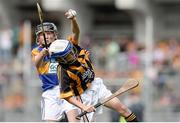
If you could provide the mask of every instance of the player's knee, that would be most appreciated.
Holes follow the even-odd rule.
[[[78,114],[78,110],[76,109],[74,109],[68,112],[67,113],[67,117],[69,122],[78,122],[80,121],[75,118]]]

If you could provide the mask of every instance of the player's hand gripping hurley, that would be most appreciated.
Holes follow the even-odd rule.
[[[105,104],[105,103],[121,94],[136,87],[140,84],[139,83],[137,80],[133,79],[129,79],[118,89],[120,90],[118,90],[113,94],[105,99],[101,101],[95,105],[93,106],[96,108],[100,106]],[[88,113],[89,112],[85,111],[80,114],[76,116],[76,119],[80,120],[80,118],[84,115]]]
[[[41,25],[42,29],[43,36],[44,38],[45,48],[48,49],[47,41],[46,40],[45,33],[43,25],[43,16],[42,9],[41,9],[39,4],[37,2],[37,5],[38,13]]]

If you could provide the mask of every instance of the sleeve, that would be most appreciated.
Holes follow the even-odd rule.
[[[71,41],[73,44],[74,45],[78,45],[78,41],[75,39],[73,34],[69,35],[68,34],[67,40]]]
[[[34,63],[35,61],[35,57],[38,53],[37,49],[33,49],[31,53],[31,58]]]
[[[69,97],[74,96],[74,92],[71,88],[70,83],[71,79],[68,75],[67,71],[62,68],[61,69],[61,75],[60,76],[61,80],[60,83],[61,81],[60,86],[61,84],[60,89],[60,96],[61,98],[65,98]]]

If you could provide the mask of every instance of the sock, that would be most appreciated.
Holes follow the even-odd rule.
[[[136,115],[133,113],[132,113],[127,117],[124,119],[128,122],[138,122]]]

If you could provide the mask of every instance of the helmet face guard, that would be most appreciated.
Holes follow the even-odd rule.
[[[74,50],[71,50],[67,55],[59,57],[56,58],[56,61],[60,62],[58,63],[67,64],[71,64],[75,62],[76,58],[77,58],[75,53]]]
[[[76,50],[71,42],[67,40],[57,40],[55,41],[51,44],[49,49],[51,56],[51,58],[53,58],[58,62],[62,64],[71,64],[75,62],[77,58],[77,54]]]

